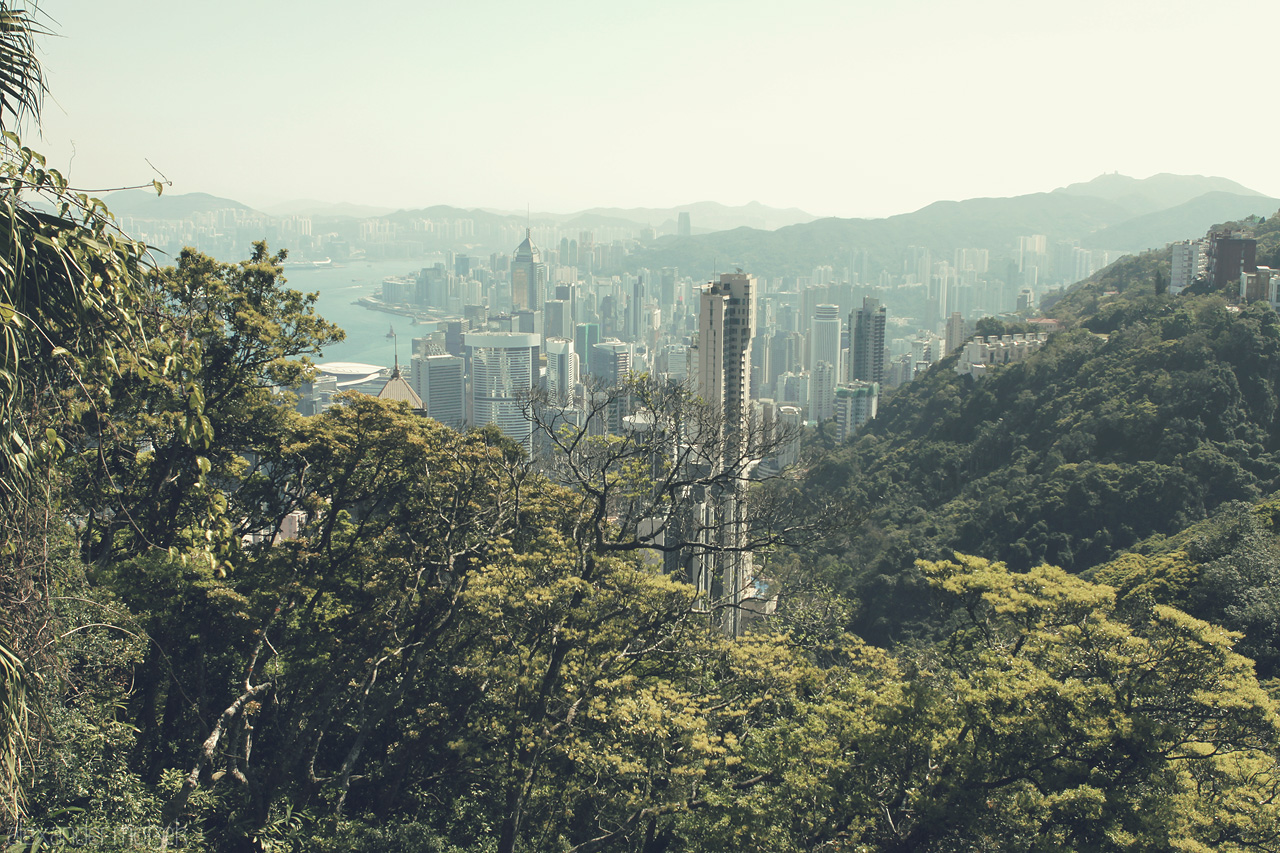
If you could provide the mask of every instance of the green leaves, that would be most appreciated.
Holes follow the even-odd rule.
[[[49,388],[81,381],[88,366],[109,355],[113,346],[127,346],[137,328],[131,309],[138,294],[135,288],[146,247],[118,236],[104,208],[68,191],[65,179],[58,171],[44,168],[44,158],[19,143],[17,136],[6,131],[0,161],[0,297],[0,409],[6,417],[0,418],[0,508],[23,502],[32,459],[20,449],[31,442],[31,434],[43,429],[37,397]],[[0,9],[0,114],[5,110],[4,56],[6,36],[14,33],[13,10]],[[50,215],[26,204],[24,194],[41,194],[61,215]]]

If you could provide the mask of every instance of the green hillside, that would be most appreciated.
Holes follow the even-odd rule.
[[[861,604],[856,630],[884,641],[926,615],[928,603],[912,561],[945,557],[956,551],[985,555],[1023,571],[1044,561],[1080,572],[1155,534],[1172,534],[1232,501],[1251,501],[1280,488],[1280,439],[1276,434],[1280,365],[1280,318],[1265,304],[1234,310],[1220,296],[1156,297],[1152,281],[1164,263],[1158,254],[1124,259],[1063,299],[1063,314],[1077,321],[1074,329],[1051,337],[1042,352],[979,381],[955,374],[953,357],[901,390],[852,443],[814,461],[798,490],[818,505],[846,506],[863,521],[844,541],[807,553],[826,579],[854,595]]]
[[[1272,497],[1253,504],[1234,502],[1223,505],[1210,517],[1170,536],[1157,535],[1136,545],[1129,551],[1087,573],[1088,579],[1115,587],[1123,599],[1154,601],[1179,608],[1188,613],[1243,635],[1235,648],[1255,661],[1260,677],[1273,678],[1280,674],[1280,499]]]
[[[205,213],[223,209],[253,210],[240,202],[203,193],[177,193],[158,195],[154,192],[134,189],[112,192],[103,199],[116,216],[132,216],[144,219],[185,219],[196,213]]]

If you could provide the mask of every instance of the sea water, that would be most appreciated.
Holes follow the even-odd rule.
[[[416,273],[421,264],[415,265],[413,260],[350,261],[327,267],[287,267],[284,271],[286,287],[306,293],[319,293],[315,311],[323,318],[338,325],[347,333],[343,342],[325,347],[321,355],[311,355],[312,361],[319,363],[340,361],[355,362],[391,367],[398,351],[401,364],[406,364],[411,354],[411,339],[426,332],[410,324],[410,318],[369,309],[352,303],[362,296],[381,297],[383,279]],[[398,339],[387,338],[389,330],[394,330]]]

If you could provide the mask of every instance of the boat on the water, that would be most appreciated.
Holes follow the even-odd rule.
[[[325,268],[333,266],[332,258],[328,257],[318,260],[292,260],[286,259],[282,265],[285,268]]]

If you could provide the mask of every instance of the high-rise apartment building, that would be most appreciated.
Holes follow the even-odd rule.
[[[756,334],[756,277],[739,272],[723,274],[704,289],[699,297],[696,390],[719,422],[713,432],[704,432],[696,437],[713,447],[713,475],[731,471],[730,480],[704,492],[697,503],[698,537],[703,546],[697,558],[690,563],[688,579],[706,596],[737,605],[749,596],[754,574],[747,547],[746,490],[741,479],[754,465],[746,457],[755,450],[749,443],[751,344]],[[733,637],[741,631],[741,616],[738,606],[726,607],[723,629]]]
[[[830,419],[835,413],[834,407],[837,382],[836,366],[826,361],[819,361],[810,372],[810,391],[809,395],[810,411],[809,416],[812,421],[819,423]]]
[[[876,416],[880,386],[873,382],[855,382],[837,388],[835,393],[834,412],[836,427],[836,440],[842,442],[855,433],[857,428]]]
[[[1216,290],[1233,289],[1240,280],[1243,273],[1256,271],[1256,240],[1238,232],[1223,232],[1210,232],[1207,239],[1208,247],[1206,266],[1206,275]]]
[[[708,404],[723,412],[724,428],[731,445],[735,434],[740,438],[746,429],[751,365],[750,346],[756,332],[755,277],[741,273],[726,273],[705,288],[700,296],[697,377],[699,393]]]
[[[946,355],[950,355],[963,345],[965,338],[965,322],[962,315],[958,312],[953,312],[947,320],[945,332],[945,345]]]
[[[464,358],[445,354],[414,355],[411,361],[411,386],[419,397],[428,416],[449,427],[459,430],[465,428],[465,399]]]
[[[884,369],[885,333],[887,318],[886,310],[876,298],[864,297],[862,307],[850,314],[850,351],[846,375],[848,380],[882,382]]]
[[[1168,292],[1172,295],[1178,295],[1197,279],[1205,275],[1207,259],[1204,243],[1198,240],[1189,240],[1173,244],[1170,282]]]

